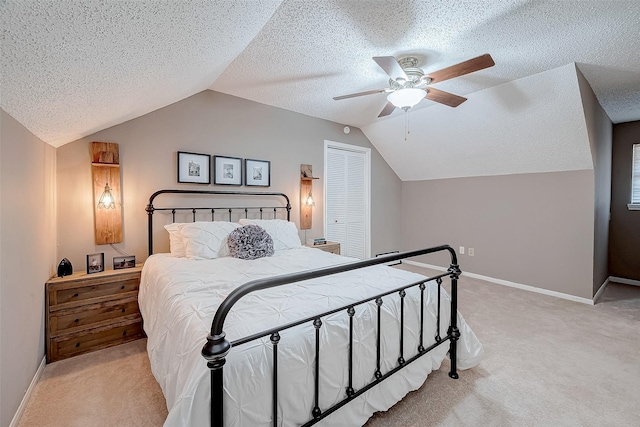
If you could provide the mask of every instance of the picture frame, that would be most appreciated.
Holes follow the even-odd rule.
[[[210,167],[211,163],[211,155],[197,153],[178,151],[177,154],[177,179],[178,183],[211,184],[211,171]]]
[[[270,161],[266,160],[245,159],[245,186],[257,186],[270,187]]]
[[[104,253],[95,253],[86,255],[86,274],[92,274],[105,271],[104,260]]]
[[[224,156],[214,155],[214,184],[219,185],[229,185],[242,186],[242,158]]]
[[[121,256],[119,257],[113,257],[113,268],[114,270],[131,268],[135,267],[136,263],[136,257],[134,256]]]

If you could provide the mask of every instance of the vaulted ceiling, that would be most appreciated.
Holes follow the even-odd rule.
[[[556,1],[484,0],[462,1],[434,0],[342,1],[338,0],[154,1],[38,1],[8,0],[0,3],[2,23],[2,64],[1,107],[42,140],[56,147],[163,107],[201,91],[209,89],[339,123],[363,128],[376,147],[384,145],[403,112],[398,110],[386,118],[376,118],[387,101],[384,92],[335,102],[334,96],[388,87],[388,77],[371,57],[414,55],[427,73],[490,52],[496,66],[434,85],[440,89],[470,98],[458,109],[424,100],[409,112],[424,110],[437,119],[431,122],[432,127],[459,127],[468,114],[458,114],[459,109],[490,93],[485,90],[576,62],[593,89],[599,101],[613,122],[640,120],[640,43],[640,1]],[[536,86],[545,99],[562,96],[554,81]],[[476,104],[487,106],[487,99]]]

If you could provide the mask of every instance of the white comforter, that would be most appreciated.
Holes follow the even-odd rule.
[[[169,411],[165,426],[209,426],[210,378],[206,362],[200,354],[216,310],[223,299],[236,287],[254,279],[354,261],[315,249],[300,248],[280,251],[272,257],[249,261],[226,257],[213,260],[197,261],[160,254],[149,257],[144,266],[140,288],[139,302],[148,339],[148,349],[152,370],[164,393]],[[423,276],[386,266],[376,266],[249,294],[233,307],[226,320],[224,328],[229,341],[337,307],[420,280]],[[265,338],[230,349],[224,369],[225,403],[225,426],[271,426],[272,344]],[[313,390],[315,339],[313,327],[310,323],[282,332],[278,351],[279,369],[278,424],[284,426],[300,425],[310,419],[314,400]],[[320,426],[361,426],[375,411],[386,410],[410,391],[419,388],[431,370],[438,369],[448,350],[448,343],[444,343],[325,419]],[[324,409],[344,398],[348,375],[348,316],[344,311],[322,319],[320,357],[320,408]],[[354,322],[354,387],[357,391],[373,378],[376,360],[376,305],[372,302],[357,307]],[[383,317],[382,374],[396,366],[399,353],[399,297],[395,294],[383,299]],[[416,287],[406,291],[405,312],[404,359],[416,354],[419,336],[419,310],[410,301],[419,301],[419,291]],[[458,367],[463,370],[480,362],[483,351],[481,345],[462,317],[458,313],[458,325],[461,335],[458,345]],[[425,293],[425,348],[434,342],[437,284],[430,282]],[[446,336],[450,309],[448,295],[442,290],[441,336]]]

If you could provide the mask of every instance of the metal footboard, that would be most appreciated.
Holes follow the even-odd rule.
[[[281,331],[312,321],[315,332],[315,354],[314,405],[309,411],[311,418],[304,426],[311,426],[337,410],[438,346],[448,341],[450,343],[449,354],[451,362],[449,376],[454,379],[458,378],[456,362],[456,344],[460,336],[457,324],[457,282],[461,273],[455,251],[448,244],[437,247],[386,255],[377,258],[329,267],[251,281],[235,289],[222,303],[218,309],[213,320],[210,334],[202,350],[202,354],[211,372],[211,426],[223,427],[223,368],[227,355],[231,349],[257,339],[269,336],[273,349],[273,402],[272,407],[273,425],[277,426],[278,370],[278,348]],[[227,315],[233,306],[244,296],[255,291],[340,273],[414,257],[448,250],[451,257],[451,262],[448,272],[373,296],[364,300],[270,329],[230,342],[225,338],[224,323]],[[349,320],[348,382],[345,386],[345,398],[329,408],[319,408],[320,358],[320,334],[323,317],[346,310]],[[359,306],[374,300],[377,307],[376,368],[372,381],[357,391],[353,387],[353,326],[354,316]],[[383,298],[393,294],[398,294],[400,298],[400,331],[399,336],[400,350],[395,367],[387,372],[381,372],[381,310],[383,303]],[[405,319],[404,310],[406,290],[417,286],[420,291],[420,329],[419,343],[415,354],[405,359],[403,342],[404,338]],[[428,281],[436,281],[438,285],[438,293],[435,343],[424,348],[424,290]],[[440,337],[440,285],[444,276],[451,278],[451,310],[448,330],[446,337]]]

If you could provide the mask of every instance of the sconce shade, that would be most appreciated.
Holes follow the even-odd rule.
[[[306,205],[309,206],[315,206],[315,202],[314,200],[311,192],[309,192],[306,202]]]
[[[104,190],[101,196],[97,205],[98,209],[115,209],[115,201],[113,196],[111,193],[111,189],[109,186],[108,182],[107,182]]]

